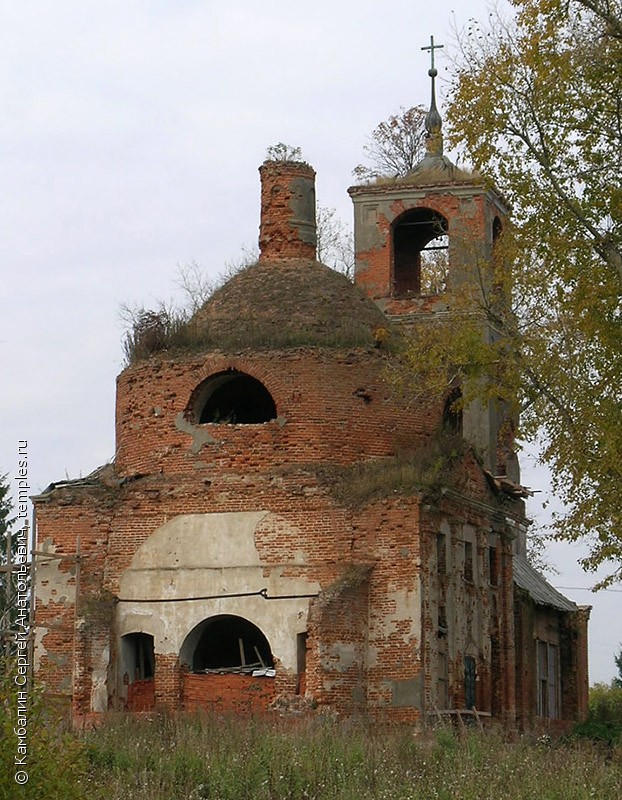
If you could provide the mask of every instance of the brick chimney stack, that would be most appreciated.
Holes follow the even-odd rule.
[[[311,166],[303,162],[295,161],[277,161],[267,160],[259,168],[261,180],[261,212],[259,242],[261,260],[296,258],[316,260],[315,172]]]

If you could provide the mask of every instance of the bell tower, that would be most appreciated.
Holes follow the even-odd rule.
[[[443,152],[442,120],[436,102],[434,52],[440,48],[431,37],[430,46],[421,49],[430,51],[431,101],[425,120],[426,150],[424,157],[404,176],[378,179],[368,184],[353,186],[348,190],[354,204],[355,282],[392,319],[408,326],[440,314],[446,319],[452,312],[450,295],[465,297],[492,288],[494,284],[494,249],[506,222],[508,210],[501,196],[485,182],[480,174],[458,168]],[[498,459],[499,433],[504,416],[500,409],[475,401],[463,410],[463,433],[484,456],[486,466],[494,475],[506,474],[513,480],[519,480],[515,455]],[[482,336],[496,335],[482,319]]]

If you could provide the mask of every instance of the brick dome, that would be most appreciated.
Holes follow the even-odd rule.
[[[387,320],[378,307],[343,275],[316,261],[294,258],[269,260],[263,258],[236,275],[217,291],[194,316],[191,324],[194,334],[203,341],[212,342],[218,349],[311,346],[362,347],[374,345],[377,329],[387,328]]]

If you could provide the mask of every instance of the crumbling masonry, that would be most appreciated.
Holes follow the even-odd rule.
[[[38,529],[36,584],[36,669],[49,694],[68,704],[75,720],[108,709],[210,709],[240,712],[292,707],[327,707],[341,714],[363,713],[382,720],[412,722],[462,712],[520,727],[561,726],[585,713],[587,692],[587,612],[557,593],[525,560],[524,495],[503,409],[476,401],[460,409],[458,386],[447,395],[415,400],[396,391],[387,377],[396,358],[392,344],[417,321],[450,315],[445,284],[432,286],[426,272],[431,252],[444,252],[447,285],[468,287],[491,276],[495,245],[506,221],[505,203],[475,175],[458,170],[442,153],[439,122],[430,117],[427,157],[405,178],[350,188],[355,217],[356,285],[315,260],[315,173],[305,162],[266,162],[261,167],[260,259],[219,289],[189,323],[181,340],[173,341],[157,320],[139,332],[135,359],[118,377],[115,461],[83,479],[52,484],[35,499]]]

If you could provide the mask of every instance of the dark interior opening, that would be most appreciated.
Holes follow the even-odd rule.
[[[128,634],[122,637],[122,655],[125,670],[131,683],[137,680],[153,679],[155,670],[154,641],[153,636],[142,632]]]
[[[462,434],[463,430],[463,402],[461,389],[457,387],[450,391],[445,401],[443,412],[443,428],[451,433]]]
[[[476,704],[476,682],[477,678],[476,671],[476,662],[474,657],[470,656],[465,656],[464,661],[464,683],[465,705],[465,709],[473,709]]]
[[[192,672],[200,672],[213,669],[249,670],[261,668],[274,668],[274,662],[269,643],[259,628],[249,621],[239,617],[226,615],[213,618],[206,622],[195,649],[192,659]]]
[[[447,268],[448,238],[448,222],[442,215],[432,209],[417,208],[404,213],[395,223],[393,233],[393,272],[394,292],[397,296],[412,294],[436,294],[444,290]]]
[[[501,221],[498,216],[493,219],[492,231],[493,245],[498,241],[502,234],[503,228]]]
[[[198,394],[196,406],[199,423],[244,424],[260,424],[275,419],[277,415],[275,402],[266,388],[261,382],[249,375],[234,370],[210,377],[202,386]]]

